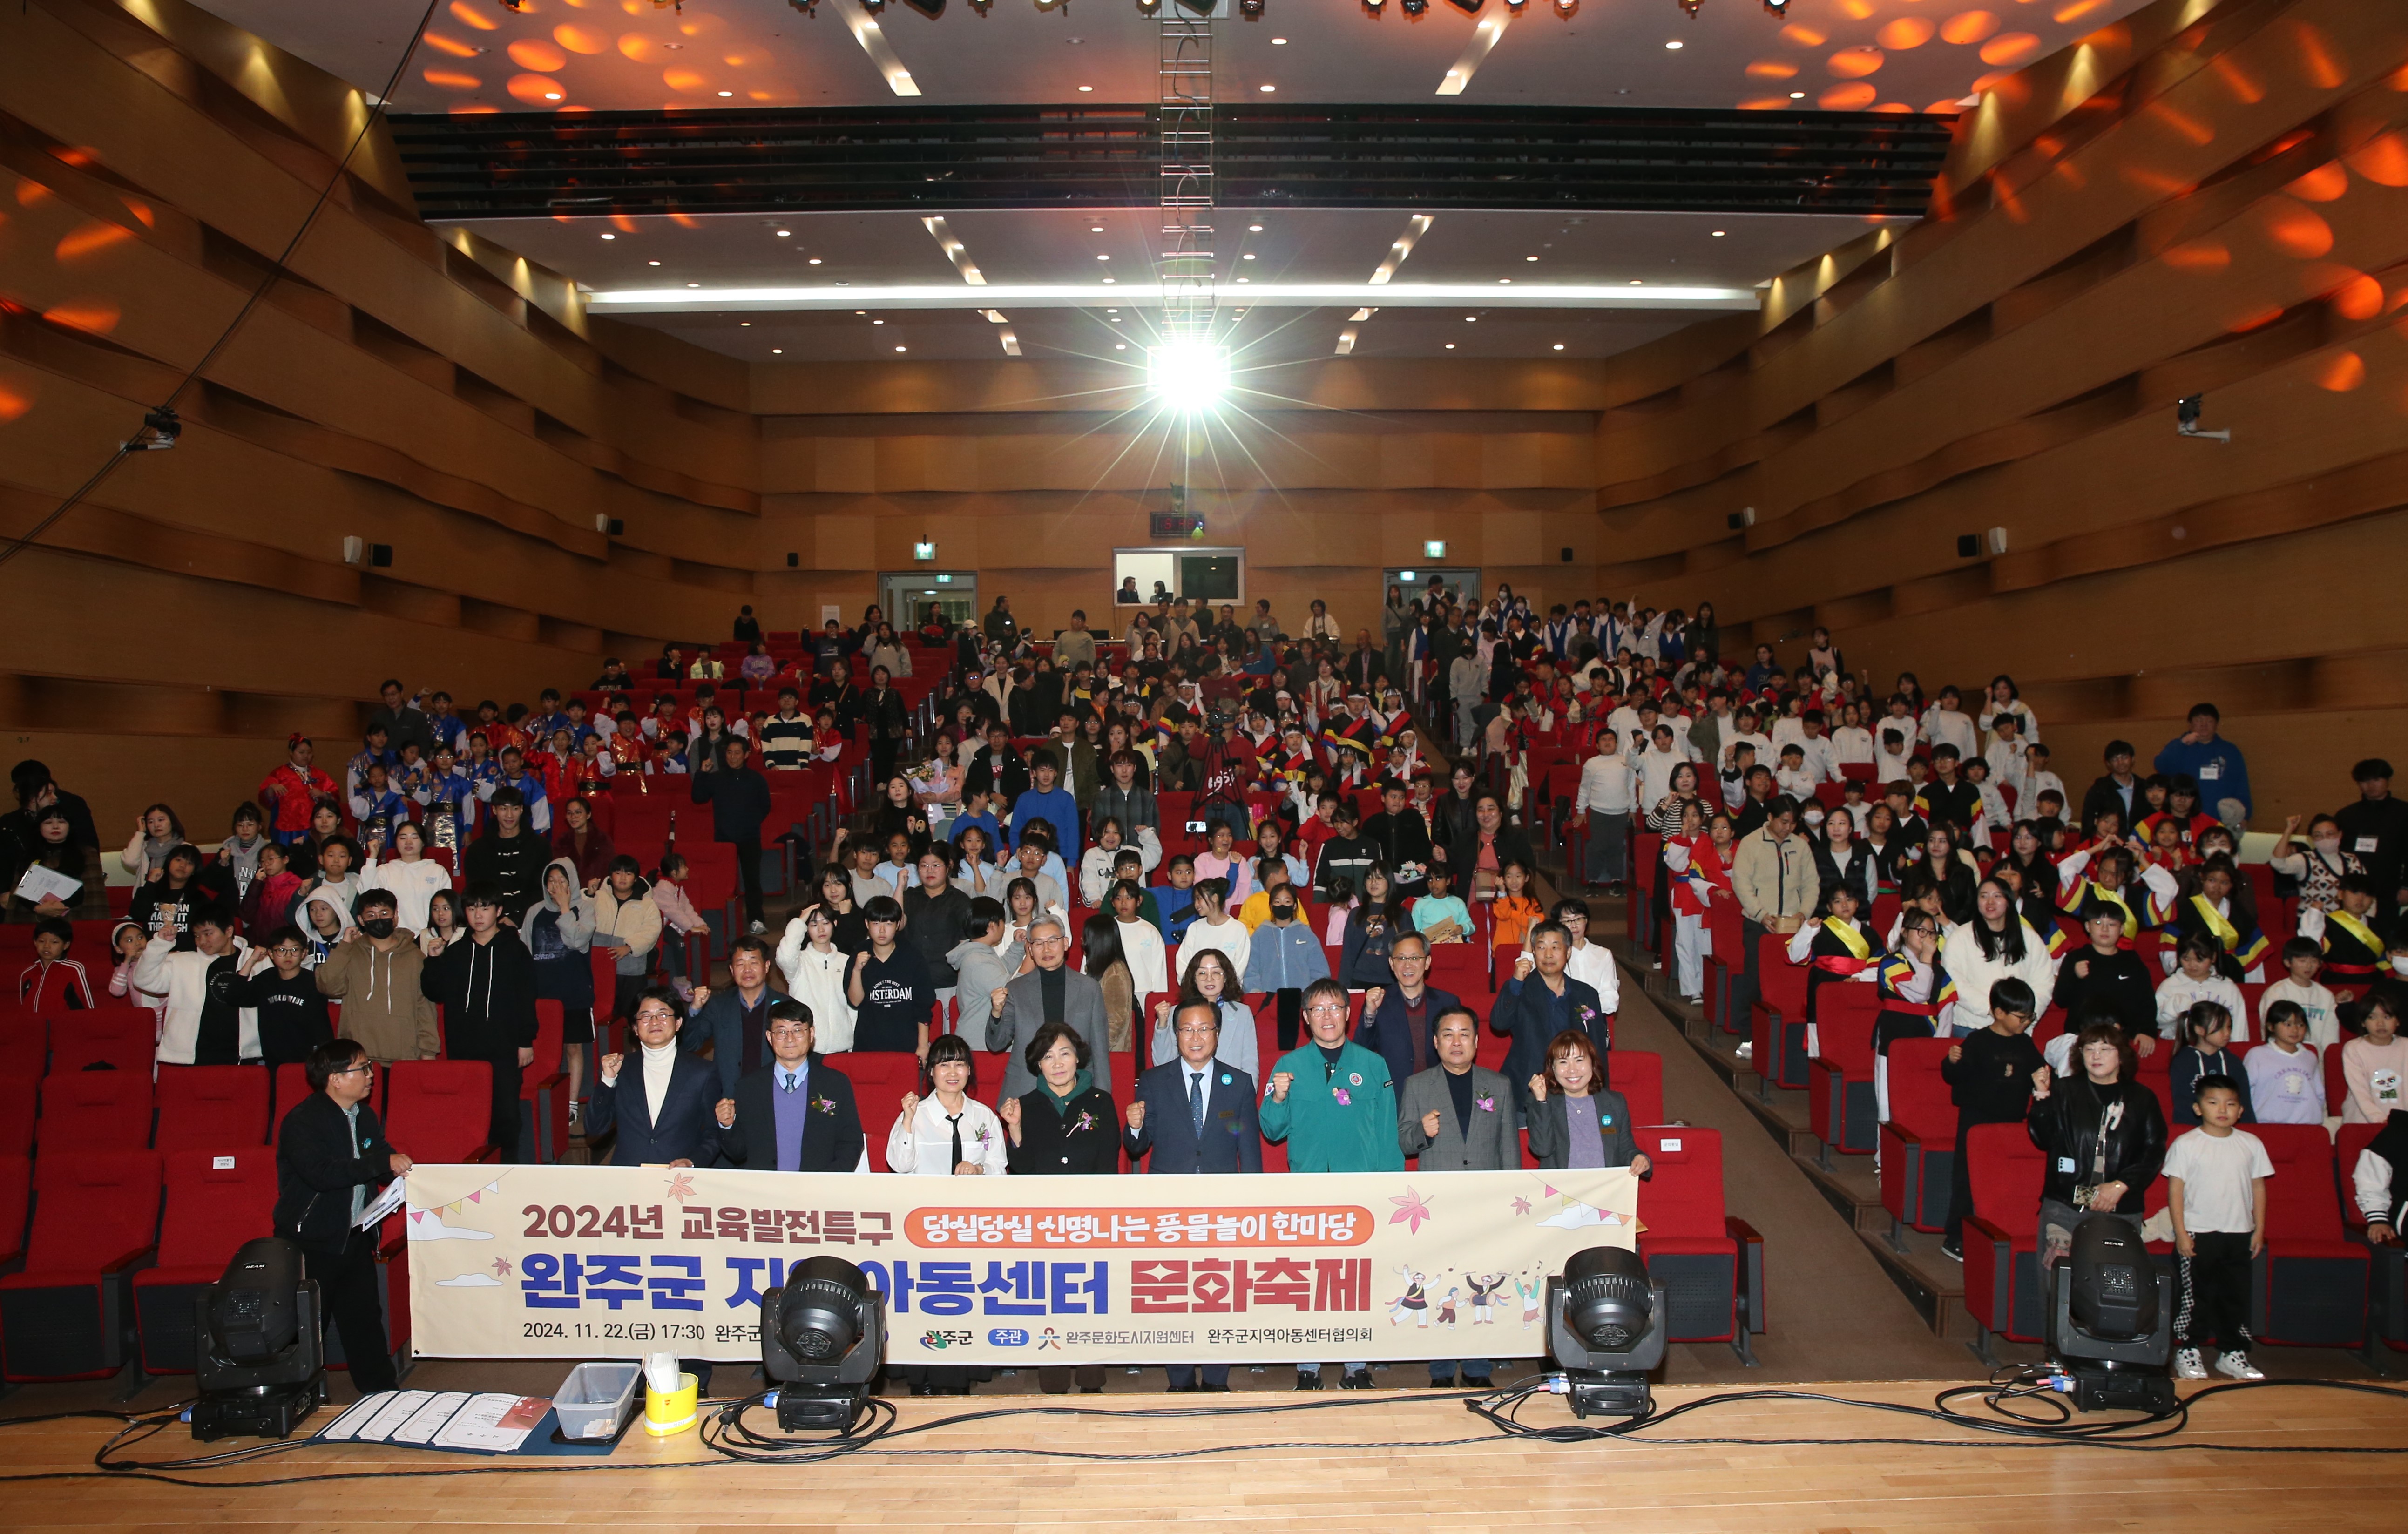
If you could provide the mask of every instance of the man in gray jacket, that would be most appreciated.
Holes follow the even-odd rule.
[[[980,896],[969,900],[961,940],[945,956],[956,973],[959,1013],[955,1030],[971,1039],[984,1039],[993,1013],[992,994],[1008,983],[1023,966],[1025,949],[1018,943],[1006,943],[1009,928],[1003,905],[992,897]]]
[[[1512,1118],[1514,1104],[1506,1077],[1475,1065],[1481,1022],[1469,1008],[1455,1007],[1443,1011],[1437,1023],[1436,1040],[1440,1065],[1408,1078],[1399,1095],[1399,1147],[1407,1156],[1419,1155],[1421,1170],[1502,1170],[1519,1167],[1520,1157]],[[1460,1365],[1466,1388],[1487,1388],[1494,1366],[1489,1359],[1464,1359]],[[1458,1365],[1451,1359],[1429,1362],[1433,1387],[1454,1385]]]
[[[1039,1079],[1025,1065],[1025,1052],[1041,1027],[1051,1022],[1063,1022],[1085,1040],[1100,1079],[1109,1082],[1109,1031],[1101,990],[1097,981],[1069,968],[1066,962],[1068,941],[1066,925],[1055,918],[1041,915],[1028,926],[1026,944],[1036,968],[988,993],[992,1011],[984,1033],[988,1049],[1007,1053],[1001,1097],[1016,1097],[1035,1088]]]

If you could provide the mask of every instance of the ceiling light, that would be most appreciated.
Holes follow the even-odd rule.
[[[855,312],[857,316],[866,316],[868,312],[865,310],[858,310],[853,312]]]
[[[1263,232],[1264,226],[1258,223],[1248,225],[1249,232],[1256,233]]]
[[[809,259],[808,265],[819,265],[823,264],[822,258],[813,257]]]
[[[1565,351],[1565,347],[1564,343],[1555,343],[1552,349],[1557,351]]]
[[[615,240],[615,234],[606,233],[601,234],[600,238],[604,240]]]
[[[791,237],[791,231],[780,229],[775,232],[777,237]]]
[[[902,345],[897,345],[893,349],[899,353],[904,352],[908,350],[906,346]]]
[[[1101,233],[1105,232],[1105,226],[1099,225],[1091,226],[1091,233]]]
[[[1126,350],[1125,343],[1115,343],[1115,351],[1123,351]]]
[[[1712,237],[1725,237],[1727,233],[1725,230],[1715,230],[1711,232]]]
[[[1249,283],[1250,280],[1242,277],[1236,279],[1237,283],[1241,284]]]
[[[1534,263],[1541,259],[1535,255],[1529,255],[1525,258],[1526,262]]]
[[[734,93],[731,90],[722,90],[716,93],[723,98],[732,97]]]
[[[1801,91],[1789,93],[1789,99],[1796,100],[1799,100],[1804,98],[1805,93]]]
[[[1240,259],[1246,261],[1252,261],[1257,259],[1254,253],[1246,253],[1241,255]]]
[[[1510,285],[1512,280],[1509,278],[1501,278],[1497,280],[1501,284],[1506,285]]]
[[[873,319],[873,325],[882,325],[886,323],[882,319]]]
[[[1642,280],[1630,280],[1627,285],[1636,286],[1642,285]]]
[[[1082,85],[1077,88],[1082,93],[1092,93],[1094,88],[1090,85]]]
[[[777,348],[772,348],[772,354],[782,354],[782,349]]]
[[[1684,45],[1681,40],[1676,39],[1667,41],[1664,46],[1668,50],[1680,50]]]
[[[1465,316],[1466,323],[1477,323],[1477,316]]]
[[[1117,280],[1108,277],[1102,280],[1105,285],[1115,285]]]
[[[1227,387],[1228,357],[1222,348],[1199,339],[1171,340],[1150,349],[1148,362],[1149,385],[1153,392],[1178,409],[1188,412],[1210,409]]]
[[[561,93],[556,92],[544,93],[544,98],[548,101],[557,101],[562,99]]]
[[[685,286],[690,289],[698,289],[701,285],[697,282],[689,282]]]
[[[1449,350],[1455,350],[1455,343],[1445,343],[1444,349]]]
[[[648,265],[655,267],[659,266],[661,263],[658,259],[648,261]]]
[[[739,326],[747,328],[752,327],[752,322],[739,322]]]
[[[1099,262],[1108,262],[1111,258],[1109,254],[1105,253],[1097,253],[1094,258]]]
[[[1274,84],[1266,83],[1259,86],[1258,90],[1262,93],[1268,93],[1275,92],[1277,88]]]
[[[1289,40],[1285,37],[1273,37],[1270,41],[1273,46],[1286,46]]]

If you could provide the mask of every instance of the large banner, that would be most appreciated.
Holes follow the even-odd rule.
[[[418,1166],[406,1180],[413,1348],[428,1355],[606,1357],[673,1350],[688,1357],[757,1360],[758,1302],[799,1259],[829,1254],[859,1265],[888,1298],[889,1362],[988,1365],[1318,1361],[1536,1356],[1546,1347],[1538,1310],[1545,1278],[1590,1245],[1636,1245],[1636,1181],[1627,1170],[986,1178],[555,1166]]]

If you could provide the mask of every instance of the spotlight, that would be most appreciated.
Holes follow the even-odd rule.
[[[1260,20],[1265,13],[1267,0],[1239,0],[1239,10],[1241,17],[1250,21]]]
[[[1763,7],[1768,13],[1776,17],[1785,16],[1789,0],[1762,0]]]
[[[1419,18],[1427,11],[1427,0],[1401,0],[1402,9],[1407,16]]]
[[[201,1394],[191,1413],[192,1436],[202,1442],[233,1436],[284,1439],[326,1398],[317,1285],[304,1276],[304,1258],[297,1245],[278,1238],[259,1238],[244,1243],[218,1282],[195,1296],[196,1382]]]
[[[2082,1411],[2128,1410],[2161,1414],[2174,1409],[2177,1397],[2164,1372],[2171,1352],[2173,1276],[2157,1269],[2137,1232],[2114,1215],[2099,1212],[2085,1217],[2074,1228],[2070,1252],[2050,1272],[2049,1351],[2072,1379],[2074,1405]]]
[[[1467,14],[1476,14],[1483,7],[1484,0],[1450,0],[1454,6]]]
[[[146,412],[142,428],[134,437],[121,444],[121,452],[165,451],[174,448],[182,429],[179,415],[173,408],[163,406]]]
[[[1693,18],[1697,16],[1700,8],[1702,0],[1678,0],[1678,4],[1684,13]]]
[[[1210,410],[1226,391],[1228,380],[1228,357],[1223,349],[1202,339],[1174,339],[1150,349],[1148,362],[1149,389],[1183,414]]]
[[[861,1414],[871,1385],[882,1367],[886,1328],[883,1296],[870,1288],[861,1269],[839,1258],[823,1255],[805,1259],[790,1269],[785,1284],[763,1296],[760,1324],[763,1371],[773,1386],[779,1429],[785,1432],[815,1428],[848,1433]]]
[[[1599,1245],[1573,1254],[1561,1276],[1548,1278],[1546,1289],[1550,1354],[1564,1371],[1562,1387],[1577,1418],[1598,1413],[1642,1418],[1653,1411],[1646,1372],[1661,1365],[1666,1347],[1664,1294],[1635,1252]]]
[[[2202,431],[2198,427],[2203,412],[2203,395],[2195,394],[2181,398],[2177,404],[2177,433],[2186,437],[2229,443],[2231,439],[2230,430]]]

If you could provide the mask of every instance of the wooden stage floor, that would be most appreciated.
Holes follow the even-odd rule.
[[[1240,1409],[1214,1417],[1020,1416],[964,1425],[896,1443],[926,1453],[868,1451],[825,1467],[755,1466],[716,1462],[692,1434],[656,1442],[633,1433],[601,1470],[406,1476],[396,1470],[464,1471],[501,1462],[385,1447],[330,1445],[295,1450],[246,1468],[191,1472],[208,1490],[123,1480],[36,1481],[0,1487],[0,1527],[16,1530],[524,1528],[603,1525],[660,1534],[699,1529],[1238,1527],[1277,1524],[1310,1530],[1532,1530],[1580,1518],[1623,1529],[1777,1534],[1791,1530],[2197,1530],[2207,1523],[2253,1534],[2400,1527],[2408,1457],[2330,1453],[2344,1446],[2408,1446],[2408,1399],[2309,1389],[2240,1391],[2202,1403],[2185,1437],[2202,1442],[2307,1449],[2299,1455],[2024,1445],[1924,1420],[1816,1402],[1750,1400],[1681,1417],[1654,1438],[1567,1445],[1496,1438],[1453,1397],[1411,1391],[1321,1398],[1362,1403],[1280,1414],[1250,1410],[1244,1397],[1110,1397],[1112,1413],[1184,1409],[1198,1401]],[[7,1475],[87,1468],[109,1425],[87,1419],[0,1427]],[[1035,1441],[1099,1455],[1229,1448],[1184,1459],[1102,1462],[1025,1457],[1010,1452]],[[1847,1383],[1831,1390],[1861,1399],[1928,1406],[1936,1383]],[[136,1451],[146,1461],[202,1451],[175,1426]],[[959,1412],[959,1400],[898,1400],[904,1427]],[[1545,1397],[1523,1412],[1532,1424],[1570,1423],[1560,1400]],[[1658,1410],[1713,1393],[1712,1385],[1659,1389]],[[350,1473],[355,1479],[249,1487],[245,1484],[311,1473]],[[1677,1442],[1713,1438],[1813,1440],[1808,1445]],[[1039,1403],[1022,1397],[970,1399],[970,1409]]]

